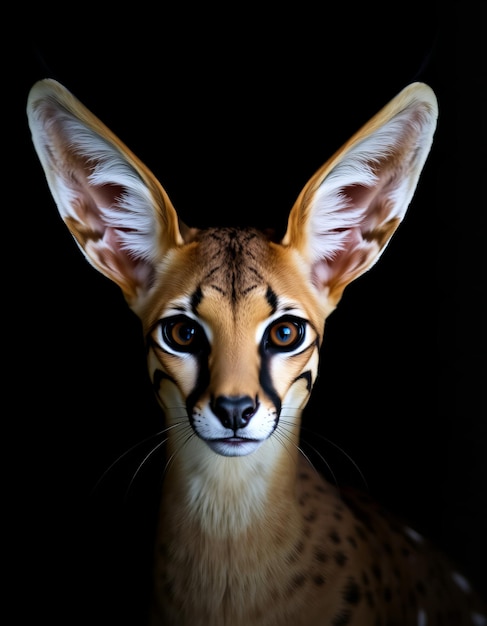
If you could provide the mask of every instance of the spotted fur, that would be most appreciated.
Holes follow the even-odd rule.
[[[376,262],[405,214],[432,143],[437,114],[436,98],[430,88],[417,82],[406,87],[317,171],[304,187],[290,213],[287,231],[280,242],[255,229],[222,228],[194,229],[182,223],[160,183],[114,134],[59,83],[49,79],[34,84],[28,99],[28,116],[34,144],[60,213],[87,260],[120,287],[129,305],[141,319],[153,389],[164,411],[169,460],[163,488],[154,563],[153,626],[479,626],[487,624],[486,610],[466,579],[420,535],[360,494],[335,489],[310,467],[298,450],[301,414],[316,379],[325,320],[338,303],[345,287]]]

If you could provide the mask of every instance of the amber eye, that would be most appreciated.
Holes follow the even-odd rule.
[[[184,352],[196,352],[201,349],[206,338],[202,329],[196,321],[184,316],[179,316],[160,321],[163,338],[169,347],[177,351]]]
[[[289,351],[294,349],[302,343],[305,333],[305,322],[297,318],[287,317],[274,322],[268,329],[266,337],[266,348],[281,351]]]

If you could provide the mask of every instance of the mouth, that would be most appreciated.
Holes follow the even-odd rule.
[[[205,441],[212,451],[223,456],[231,457],[240,456],[245,456],[254,452],[263,442],[263,440],[250,439],[241,437],[233,436],[234,437],[206,440]]]

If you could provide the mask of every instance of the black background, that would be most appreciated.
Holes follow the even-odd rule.
[[[154,441],[141,445],[104,473],[123,453],[161,428],[162,421],[147,379],[140,327],[116,288],[87,264],[59,218],[31,143],[24,110],[28,91],[35,80],[48,76],[58,79],[98,116],[154,171],[187,224],[243,223],[284,228],[289,210],[308,177],[358,128],[408,83],[419,79],[432,85],[439,99],[440,116],[434,145],[406,218],[376,267],[349,287],[326,327],[321,374],[304,419],[304,438],[317,446],[332,468],[338,484],[364,485],[357,469],[333,443],[353,459],[366,479],[369,491],[448,552],[483,592],[487,592],[484,563],[487,559],[485,352],[483,345],[485,264],[485,155],[481,138],[485,125],[485,68],[480,55],[486,32],[481,8],[458,2],[440,10],[436,4],[412,2],[393,15],[377,9],[312,3],[271,8],[186,6],[180,9],[131,7],[129,16],[99,16],[92,7],[70,17],[45,9],[12,26],[19,32],[10,54],[14,92],[7,105],[4,257],[7,387],[6,424],[14,430],[4,441],[12,527],[13,581],[31,600],[17,603],[19,616],[32,609],[51,623],[142,624],[150,585],[150,560],[163,456],[156,452],[130,481]]]

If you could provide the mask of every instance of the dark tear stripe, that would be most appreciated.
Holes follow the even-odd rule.
[[[208,363],[208,357],[209,351],[205,351],[198,355],[197,364],[198,362],[198,372],[195,386],[186,399],[186,409],[191,424],[193,425],[193,408],[198,399],[202,394],[204,390],[208,387],[210,379]]]
[[[301,379],[306,379],[307,391],[310,392],[312,387],[312,375],[310,370],[307,370],[294,379],[293,384],[297,382],[297,381]]]
[[[157,369],[154,371],[152,383],[153,381],[153,388],[156,393],[158,392],[162,380],[168,380],[177,385],[176,381],[170,376],[160,369]]]
[[[269,359],[266,355],[262,343],[259,350],[261,359],[261,366],[259,374],[259,381],[262,388],[273,403],[276,409],[276,424],[281,412],[282,402],[272,384],[268,369]]]

